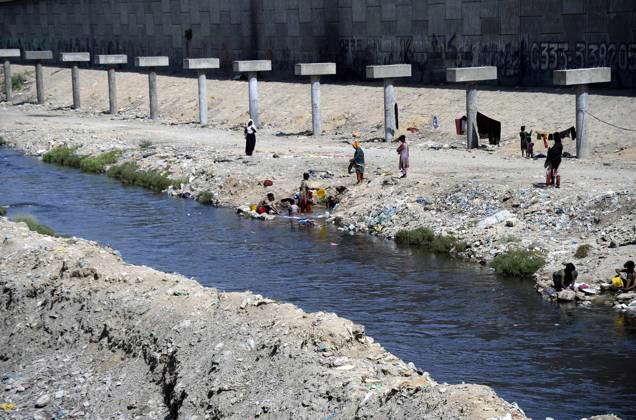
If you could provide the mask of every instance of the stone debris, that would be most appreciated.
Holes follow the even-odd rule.
[[[475,384],[439,385],[425,373],[393,356],[364,334],[364,327],[326,312],[307,314],[295,306],[250,293],[222,293],[175,274],[160,273],[150,268],[126,264],[113,252],[93,242],[72,238],[50,238],[31,232],[23,225],[0,218],[0,232],[13,238],[10,243],[0,245],[0,319],[8,329],[0,338],[3,399],[16,407],[5,413],[8,419],[59,418],[249,418],[261,417],[322,418],[331,414],[344,418],[503,418],[510,412],[515,420],[525,418],[521,410],[499,398],[491,388]],[[78,277],[71,275],[77,268],[87,269],[91,276]],[[136,281],[113,281],[123,277]]]

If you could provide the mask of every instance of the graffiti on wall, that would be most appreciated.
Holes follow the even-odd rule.
[[[336,60],[342,70],[363,76],[361,69],[370,64],[385,64],[399,62],[412,64],[415,80],[430,81],[432,73],[441,71],[448,67],[484,66],[488,65],[497,66],[499,74],[504,79],[515,79],[537,83],[550,82],[552,70],[572,68],[607,66],[612,68],[616,74],[633,77],[636,72],[636,43],[604,43],[582,42],[570,43],[561,41],[547,42],[529,42],[523,39],[520,43],[502,42],[468,42],[456,34],[448,35],[438,35],[417,39],[410,37],[372,38],[341,38],[339,42]]]
[[[578,42],[571,48],[568,42],[534,42],[531,47],[530,58],[531,68],[536,71],[544,71],[568,68],[595,67],[603,67],[608,66],[622,72],[636,72],[636,43],[594,43]]]

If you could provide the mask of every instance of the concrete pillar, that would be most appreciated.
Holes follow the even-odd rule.
[[[20,49],[0,49],[0,57],[3,62],[4,81],[5,93],[5,98],[7,102],[12,102],[12,86],[11,67],[10,58],[16,58],[20,57]]]
[[[590,153],[587,134],[587,117],[589,84],[596,83],[606,83],[611,81],[611,68],[607,67],[600,67],[598,68],[575,69],[569,70],[558,70],[554,72],[553,81],[555,85],[575,86],[576,100],[576,129],[577,133],[576,148],[577,158],[588,158]]]
[[[35,66],[36,78],[36,84],[37,104],[44,104],[44,88],[43,67],[41,61],[37,61]]]
[[[385,78],[384,81],[384,103],[385,137],[385,141],[390,142],[393,140],[395,133],[396,129],[395,112],[395,92],[393,83],[393,79]]]
[[[477,83],[467,83],[466,88],[466,104],[467,126],[467,148],[470,149],[479,147],[479,141],[477,123]]]
[[[253,121],[256,128],[260,128],[259,105],[258,101],[257,78],[257,72],[266,71],[271,71],[271,61],[267,60],[251,60],[249,61],[235,61],[233,64],[234,71],[247,73],[249,88],[249,111],[250,117]]]
[[[312,132],[314,136],[320,136],[322,133],[322,125],[320,107],[320,76],[311,76],[311,95],[312,117]]]
[[[118,111],[117,100],[116,75],[116,71],[114,67],[110,67],[107,69],[108,79],[108,83],[109,105],[109,113],[114,116]]]
[[[260,127],[259,112],[258,88],[257,83],[257,73],[255,72],[248,73],[249,87],[249,111],[250,119],[252,119],[256,127]]]
[[[60,58],[62,62],[67,62],[72,64],[71,72],[72,84],[73,105],[73,109],[80,109],[80,92],[79,71],[78,62],[90,62],[90,53],[86,52],[68,52],[66,53],[62,52]]]
[[[159,112],[158,108],[157,85],[157,75],[155,69],[151,67],[148,74],[149,92],[149,104],[150,118],[154,120],[158,119],[158,112]]]
[[[588,86],[593,83],[604,83],[611,82],[611,68],[607,67],[599,67],[597,68],[576,69],[568,70],[558,70],[554,72],[553,81],[555,85],[576,86],[576,127],[577,135],[576,146],[577,158],[588,158],[590,153],[587,135]]]
[[[73,64],[72,69],[72,83],[73,105],[73,109],[80,109],[81,106],[80,101],[80,88],[79,73],[79,69],[77,64]]]
[[[183,65],[184,69],[196,69],[198,73],[198,84],[199,106],[199,121],[201,126],[207,125],[208,121],[207,89],[206,86],[206,75],[205,71],[209,69],[218,69],[220,66],[220,60],[217,58],[188,58],[183,60]]]
[[[497,80],[497,67],[493,66],[488,66],[484,67],[447,68],[447,81],[457,83],[466,83],[466,111],[467,125],[466,129],[467,143],[467,148],[470,149],[479,147],[479,139],[477,121],[478,106],[477,105],[477,81]]]
[[[37,104],[44,104],[44,84],[43,71],[42,60],[49,60],[53,58],[51,51],[24,51],[24,60],[31,60],[36,62],[35,66],[36,78]]]
[[[96,55],[96,64],[107,66],[108,87],[109,103],[109,113],[114,116],[118,111],[116,81],[116,65],[121,64],[127,64],[127,55]]]
[[[320,104],[320,77],[323,75],[331,75],[336,74],[336,63],[298,63],[295,67],[295,74],[299,76],[311,76],[311,97],[312,119],[312,132],[314,136],[320,136],[322,133],[322,122]]]
[[[588,99],[588,94],[589,90],[586,84],[576,85],[576,129],[577,133],[576,148],[577,158],[585,158],[589,157],[589,151],[587,133],[587,121]]]
[[[204,71],[200,70],[198,76],[199,110],[199,120],[201,126],[207,125],[207,115],[208,111],[207,100],[206,75]]]
[[[5,97],[7,102],[12,102],[12,83],[11,68],[10,61],[6,58],[3,64],[4,72]]]
[[[384,79],[384,99],[385,141],[392,141],[394,137],[396,129],[395,106],[395,98],[394,79],[401,77],[411,77],[411,64],[398,64],[396,65],[367,66],[366,71],[367,78],[374,79]]]
[[[135,57],[135,63],[137,67],[143,67],[148,68],[149,103],[150,117],[153,120],[158,119],[159,113],[158,97],[157,80],[156,67],[167,66],[169,65],[169,58],[166,56],[153,56],[149,57]]]

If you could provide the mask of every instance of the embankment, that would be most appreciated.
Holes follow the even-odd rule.
[[[510,413],[514,419],[525,418],[520,410],[499,398],[489,387],[468,384],[456,385],[438,384],[425,373],[391,355],[364,333],[363,327],[328,313],[306,313],[294,306],[248,293],[227,293],[200,286],[195,280],[124,263],[115,251],[82,239],[46,237],[29,231],[25,225],[0,218],[0,311],[4,332],[0,337],[0,370],[3,376],[4,400],[16,406],[5,414],[10,418],[47,418],[55,416],[178,418],[281,418],[501,418]]]

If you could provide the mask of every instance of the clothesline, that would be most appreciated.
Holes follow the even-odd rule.
[[[636,132],[636,129],[633,129],[621,127],[603,120],[590,113],[586,111],[586,114],[603,123],[611,126],[621,130],[627,131]]]

